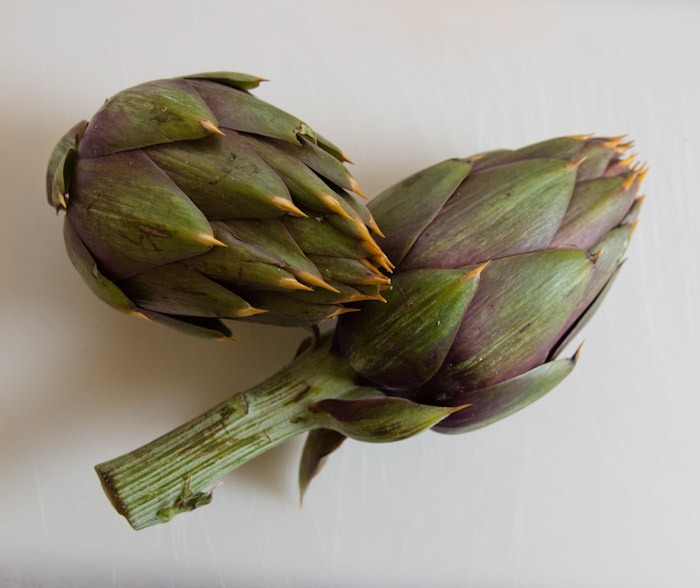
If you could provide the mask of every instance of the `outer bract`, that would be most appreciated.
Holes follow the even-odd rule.
[[[361,192],[343,163],[347,160],[341,151],[300,120],[252,96],[248,91],[262,80],[246,74],[214,72],[146,83],[120,92],[108,100],[89,122],[80,122],[61,139],[51,155],[47,175],[48,200],[57,210],[66,209],[65,242],[72,262],[93,291],[116,309],[167,324],[196,335],[224,338],[231,334],[220,318],[244,319],[281,325],[306,326],[354,309],[345,305],[378,298],[390,280],[378,269],[390,270],[390,263],[370,233],[381,234],[369,211],[348,192]]]
[[[340,319],[336,342],[352,367],[368,381],[389,394],[436,406],[464,406],[434,427],[437,431],[455,433],[482,427],[517,411],[548,392],[572,370],[577,356],[557,361],[556,357],[594,312],[616,275],[633,231],[643,198],[636,196],[646,170],[624,154],[631,144],[620,138],[565,137],[532,145],[516,151],[497,151],[459,160],[449,160],[415,174],[384,192],[369,206],[387,234],[386,251],[397,267],[387,305],[366,306],[361,313]]]

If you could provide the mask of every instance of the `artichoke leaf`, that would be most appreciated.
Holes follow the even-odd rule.
[[[341,433],[331,429],[319,428],[310,431],[307,436],[300,461],[299,470],[298,482],[300,493],[300,502],[303,502],[303,498],[312,480],[319,473],[327,458],[330,454],[338,449],[347,437]]]
[[[323,427],[332,429],[348,437],[364,442],[390,442],[402,440],[417,434],[435,425],[447,416],[464,407],[441,407],[418,404],[407,399],[387,396],[379,396],[370,398],[348,399],[329,399],[320,401],[311,406],[311,411],[315,413],[319,422]]]
[[[49,203],[55,207],[57,211],[61,208],[66,208],[66,195],[70,190],[70,184],[75,163],[74,158],[77,153],[78,144],[88,124],[88,121],[81,121],[72,127],[58,142],[50,154],[47,170],[46,181],[47,196]]]
[[[386,237],[382,242],[382,246],[387,256],[398,266],[402,261],[423,231],[438,214],[448,200],[470,173],[472,165],[463,160],[451,159],[432,166],[413,175],[388,188],[371,201],[368,207]]]
[[[424,384],[433,377],[443,364],[479,284],[479,275],[484,266],[453,270],[413,270],[399,273],[392,281],[393,289],[385,293],[386,305],[364,304],[361,312],[345,317],[337,332],[340,347],[351,366],[374,383],[389,389],[410,389]],[[400,340],[401,347],[396,353],[386,346]]]
[[[245,91],[258,87],[261,82],[267,81],[267,79],[245,73],[222,71],[215,72],[207,72],[196,74],[191,74],[183,77],[186,79],[193,79],[204,80],[221,84],[240,90]]]
[[[489,167],[499,166],[519,161],[523,161],[531,159],[548,159],[552,158],[570,161],[574,161],[580,157],[584,148],[585,144],[580,137],[572,136],[570,137],[560,137],[543,141],[515,150],[503,150],[492,155],[488,154],[482,158],[478,158],[474,164],[474,171],[480,170]]]
[[[209,108],[185,81],[176,79],[149,82],[121,91],[105,103],[89,122],[79,146],[79,157],[94,157],[176,141],[199,139],[212,133],[218,124],[216,117]]]
[[[451,267],[486,261],[510,255],[543,249],[551,242],[564,217],[574,189],[577,168],[568,162],[552,159],[531,159],[471,173],[467,182],[462,184],[420,236],[402,264],[404,268]]]
[[[524,408],[543,396],[561,382],[573,369],[577,360],[578,353],[571,358],[553,361],[538,366],[523,374],[490,387],[455,395],[449,398],[449,404],[469,404],[465,408],[453,413],[433,428],[438,432],[452,434],[468,432],[489,425],[510,415]],[[440,401],[439,395],[433,395],[432,401]]]
[[[604,235],[619,224],[621,219],[628,213],[636,195],[636,190],[629,189],[628,180],[623,174],[612,177],[604,177],[578,182],[572,197],[570,205],[558,230],[551,243],[550,247],[567,246],[587,249],[592,246]]]
[[[78,160],[72,182],[74,187],[68,212],[68,216],[76,230],[105,271],[115,279],[125,278],[155,266],[199,255],[209,250],[216,243],[211,226],[204,215],[161,169],[141,151],[137,150],[100,157]]]
[[[186,315],[194,317],[223,317],[234,318],[254,314],[260,311],[252,307],[241,297],[182,263],[174,263],[157,267],[123,281],[119,285],[139,307],[163,314],[178,315]]]
[[[174,316],[155,312],[143,309],[142,314],[148,319],[175,329],[186,334],[202,338],[223,341],[233,341],[231,330],[219,319],[203,317],[194,317]]]
[[[262,218],[282,216],[295,207],[285,183],[249,146],[247,141],[235,132],[230,132],[225,136],[214,135],[197,141],[186,141],[149,147],[144,151],[178,186],[210,220],[233,218]]]
[[[213,111],[225,133],[227,129],[275,138],[299,145],[298,133],[313,134],[306,124],[297,118],[270,104],[247,93],[222,84],[205,80],[190,78],[188,83]]]
[[[438,382],[442,390],[459,390],[483,388],[511,378],[545,361],[551,348],[557,341],[591,279],[594,265],[586,251],[571,249],[561,249],[527,253],[495,260],[488,265],[481,274],[479,288],[466,313],[463,323],[446,358],[444,366],[431,384]]]
[[[116,284],[103,275],[99,269],[95,260],[84,244],[67,217],[63,227],[64,238],[69,259],[87,285],[97,297],[114,308],[123,312],[132,313],[137,311],[136,306]]]

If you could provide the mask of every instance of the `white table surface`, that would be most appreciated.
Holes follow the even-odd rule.
[[[4,2],[0,9],[0,201],[0,585],[14,587],[353,587],[357,586],[438,587],[691,587],[700,585],[700,359],[698,351],[700,168],[700,2],[427,2],[117,1]],[[542,401],[487,429],[457,437],[428,433],[400,443],[379,446],[348,442],[333,456],[299,508],[295,473],[302,440],[296,438],[226,477],[211,506],[137,533],[108,506],[92,465],[138,446],[272,373],[289,359],[305,332],[234,324],[237,344],[208,343],[119,315],[93,297],[70,265],[62,245],[61,224],[44,200],[44,168],[52,144],[76,121],[90,117],[106,97],[127,86],[155,78],[216,69],[242,70],[272,79],[255,94],[298,115],[351,154],[357,179],[370,195],[417,169],[449,157],[576,133],[630,134],[652,169],[646,180],[647,202],[623,272],[598,315],[585,330],[586,349],[573,375]]]

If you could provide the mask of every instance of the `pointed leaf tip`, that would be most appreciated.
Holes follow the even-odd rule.
[[[321,276],[317,276],[309,272],[303,271],[301,272],[297,272],[297,277],[304,281],[313,286],[319,287],[338,294],[341,292],[336,288],[327,283]]]
[[[351,222],[355,222],[355,220],[343,207],[336,198],[329,194],[325,194],[320,197],[320,199],[326,206],[330,211],[342,217]]]
[[[213,134],[217,134],[225,137],[225,133],[218,128],[212,121],[205,119],[201,120],[200,119],[200,123],[203,128]]]
[[[591,253],[591,257],[593,264],[596,264],[600,259],[605,251],[605,247],[600,247],[600,249],[596,252],[592,254]]]
[[[152,322],[152,320],[147,316],[141,312],[139,311],[133,310],[129,310],[128,309],[127,314],[131,316],[147,322]]]
[[[224,247],[228,247],[228,245],[213,236],[206,233],[199,233],[194,236],[195,241],[204,245],[213,246]]]
[[[566,163],[565,166],[568,169],[578,169],[588,158],[588,156],[584,155],[572,161]]]
[[[235,311],[232,315],[237,318],[248,317],[269,312],[267,309],[256,308],[251,306],[251,307],[246,308]]]
[[[484,270],[491,262],[491,260],[489,260],[470,271],[465,275],[464,280],[471,280],[479,276]]]
[[[376,222],[376,221],[373,216],[369,216],[369,225],[371,230],[377,235],[382,238],[386,238],[385,234],[382,231]]]
[[[282,277],[277,280],[276,285],[286,289],[294,290],[313,291],[314,289],[300,282],[292,277]]]
[[[291,201],[285,198],[277,196],[270,197],[270,202],[275,206],[281,210],[291,215],[296,216],[302,218],[308,218],[308,215],[300,209]]]
[[[311,481],[321,470],[328,456],[340,447],[347,437],[343,434],[331,429],[313,429],[307,436],[300,461],[298,481],[300,493],[300,506],[303,505],[303,499]]]
[[[349,179],[350,186],[351,184],[352,191],[364,199],[368,199],[368,198],[361,189],[357,181],[351,176]]]
[[[63,193],[57,190],[54,193],[55,198],[62,209],[67,209],[67,203],[65,197]]]
[[[326,316],[324,320],[329,320],[337,317],[344,314],[352,313],[356,312],[360,312],[361,309],[357,308],[349,307],[340,307],[342,308],[337,308],[332,311]]]

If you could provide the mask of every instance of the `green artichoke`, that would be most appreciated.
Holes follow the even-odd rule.
[[[241,319],[290,326],[307,326],[354,309],[347,304],[378,299],[390,280],[381,272],[392,267],[371,233],[382,235],[370,212],[348,192],[362,193],[343,163],[348,160],[339,149],[298,119],[250,95],[262,79],[245,74],[213,72],[145,83],[115,94],[88,122],[77,123],[58,143],[50,157],[47,174],[47,199],[57,210],[66,209],[64,237],[71,260],[91,289],[102,299],[119,310],[173,326],[193,334],[221,338],[232,334],[220,319]]]
[[[137,529],[167,521],[178,514],[198,508],[211,500],[211,484],[225,473],[295,434],[309,432],[300,464],[299,481],[302,494],[326,457],[348,437],[369,442],[397,441],[430,428],[453,434],[486,426],[528,405],[558,384],[573,369],[577,356],[556,359],[594,312],[618,272],[644,198],[636,196],[647,169],[624,155],[631,144],[620,138],[592,138],[579,136],[555,139],[513,151],[496,151],[464,159],[448,160],[413,175],[382,193],[369,206],[387,232],[385,246],[396,266],[386,304],[361,304],[362,312],[341,316],[336,330],[302,351],[289,365],[260,385],[234,396],[186,424],[139,449],[95,467],[115,508]]]
[[[369,206],[388,234],[384,247],[396,266],[387,305],[366,306],[360,314],[341,318],[337,330],[337,344],[352,368],[366,380],[386,392],[426,405],[463,407],[438,424],[435,430],[451,433],[469,431],[494,422],[533,402],[560,382],[572,370],[576,357],[555,359],[595,311],[620,268],[644,198],[636,196],[647,169],[623,154],[631,145],[618,138],[561,137],[513,151],[496,151],[464,159],[448,160],[413,175],[382,193]],[[395,350],[387,351],[387,342],[394,342]]]

